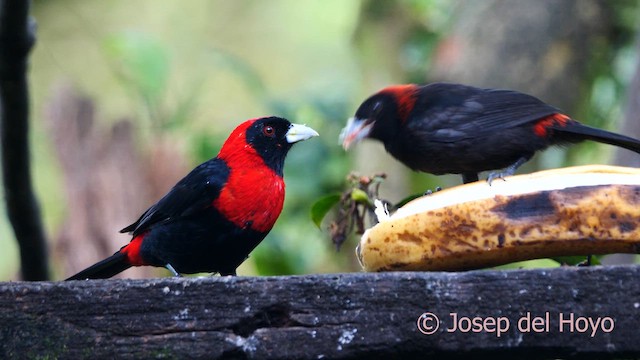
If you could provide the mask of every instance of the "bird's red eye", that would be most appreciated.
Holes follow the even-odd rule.
[[[265,126],[263,129],[263,133],[265,136],[272,137],[275,135],[275,131],[273,127],[271,126]]]

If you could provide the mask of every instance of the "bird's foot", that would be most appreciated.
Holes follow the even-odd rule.
[[[513,172],[505,171],[501,172],[492,172],[488,175],[487,180],[488,185],[491,186],[492,182],[497,179],[501,179],[504,181],[506,181],[505,177],[513,175]]]
[[[166,264],[165,267],[165,268],[171,272],[174,277],[182,277],[182,275],[176,271],[174,267],[170,264]]]
[[[430,189],[428,189],[428,190],[424,192],[423,196],[427,196],[431,195],[435,192],[438,192],[442,190],[443,189],[439,186],[437,186],[434,191]]]
[[[577,264],[576,265],[576,266],[583,267],[588,267],[592,265],[592,255],[587,255],[587,258],[583,261]]]
[[[490,187],[494,179],[501,179],[506,182],[505,177],[514,175],[517,169],[530,159],[530,157],[521,157],[513,164],[506,168],[501,172],[493,172],[488,175],[487,181]]]

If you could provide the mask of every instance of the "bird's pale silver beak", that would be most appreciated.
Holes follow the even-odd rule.
[[[344,149],[348,150],[351,145],[355,143],[368,136],[370,133],[374,123],[372,122],[367,124],[366,119],[360,119],[353,117],[348,119],[346,126],[342,130],[340,134],[340,141]]]
[[[286,141],[289,143],[294,143],[308,139],[319,135],[315,130],[305,125],[297,124],[291,124],[286,134]]]

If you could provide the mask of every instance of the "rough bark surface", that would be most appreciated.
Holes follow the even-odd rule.
[[[6,358],[229,358],[341,358],[457,358],[466,356],[496,358],[623,358],[640,356],[637,328],[640,317],[640,267],[636,266],[497,271],[478,271],[462,273],[366,273],[273,277],[225,277],[23,283],[0,283],[0,358]],[[511,327],[499,336],[494,332],[448,331],[453,328],[451,312],[460,317],[507,318]],[[419,316],[429,311],[441,319],[440,329],[431,335],[422,334],[417,327]],[[549,329],[536,332],[519,329],[523,318],[545,317],[549,313]],[[600,323],[593,337],[591,328],[584,330],[588,318]],[[561,330],[560,316],[567,320]]]

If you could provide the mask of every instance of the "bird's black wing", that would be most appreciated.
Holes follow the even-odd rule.
[[[137,221],[121,230],[122,233],[131,232],[135,236],[147,230],[155,224],[170,222],[180,218],[188,216],[210,207],[219,194],[228,179],[230,170],[226,163],[222,159],[214,158],[198,166],[182,179],[162,198],[145,212]]]
[[[517,91],[496,89],[485,89],[456,84],[436,83],[425,86],[421,90],[420,101],[416,105],[407,125],[412,131],[426,133],[431,141],[448,142],[453,142],[465,139],[479,137],[539,120],[561,111],[556,108],[543,102],[535,97]]]

